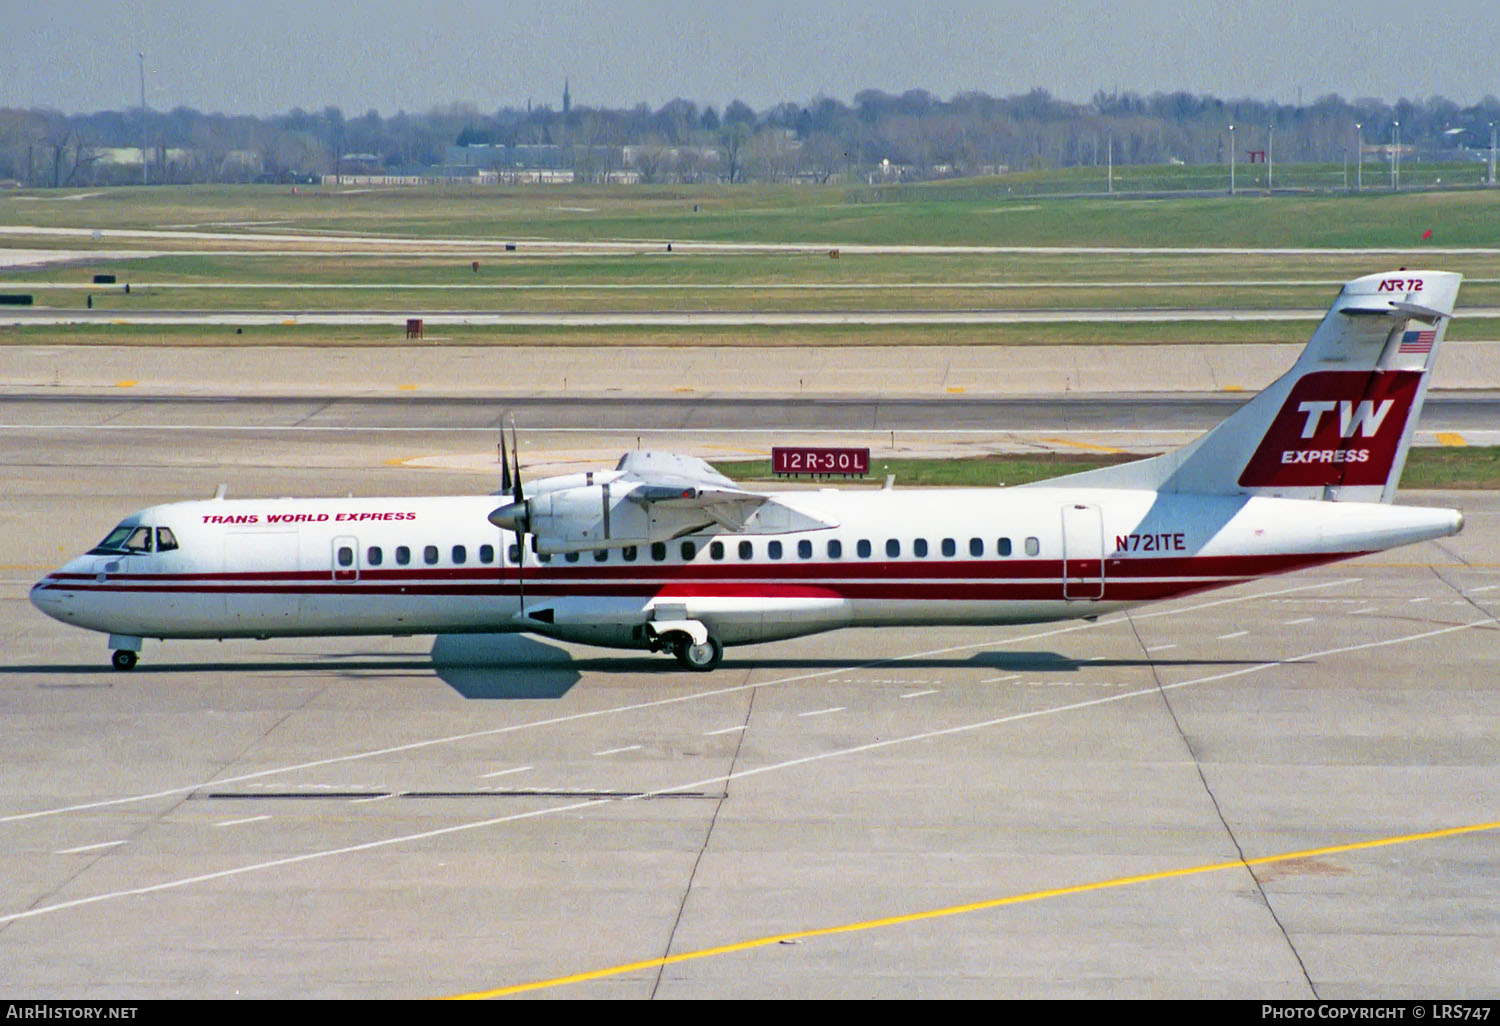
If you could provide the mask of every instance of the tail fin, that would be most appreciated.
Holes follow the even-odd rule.
[[[1340,501],[1391,502],[1412,440],[1436,356],[1455,305],[1461,276],[1455,272],[1403,271],[1361,277],[1346,284],[1294,366],[1236,413],[1185,448],[1147,460],[1080,473],[1045,483],[1215,494],[1255,494]]]

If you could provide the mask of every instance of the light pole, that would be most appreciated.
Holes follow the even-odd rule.
[[[1356,192],[1360,191],[1362,183],[1362,158],[1363,148],[1362,123],[1356,122],[1357,133],[1356,170]]]
[[[1496,183],[1496,123],[1492,121],[1489,125],[1491,137],[1489,171],[1489,184],[1493,187]]]
[[[1230,179],[1230,184],[1229,191],[1231,196],[1235,194],[1235,156],[1234,133],[1234,126],[1231,122],[1228,127],[1230,144],[1230,157],[1229,161]]]
[[[1268,185],[1267,190],[1268,196],[1273,191],[1274,161],[1274,125],[1270,125],[1268,129],[1267,170],[1267,179]]]
[[[1113,148],[1112,141],[1112,129],[1107,135],[1107,193],[1111,195],[1113,191],[1112,184],[1112,152]]]
[[[138,51],[140,92],[140,106],[142,125],[142,141],[141,148],[142,170],[142,184],[147,185],[147,127],[146,108],[144,84],[144,53]]]
[[[1394,142],[1391,165],[1392,187],[1393,191],[1399,191],[1400,136],[1399,131],[1400,124],[1398,119],[1393,126]]]

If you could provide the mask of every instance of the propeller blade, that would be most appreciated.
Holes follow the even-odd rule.
[[[519,452],[515,429],[514,418],[511,422],[511,444],[510,448],[512,460],[514,461],[513,482],[513,498],[517,503],[524,502],[524,496],[521,481],[519,465]]]
[[[503,492],[509,493],[513,489],[510,465],[506,443],[503,421],[500,430],[500,455],[502,466],[502,477],[501,488]]]

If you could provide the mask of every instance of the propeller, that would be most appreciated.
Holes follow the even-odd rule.
[[[505,414],[500,425],[502,474],[502,491],[510,493],[512,502],[493,511],[488,518],[496,526],[513,531],[516,537],[517,556],[516,567],[520,612],[524,615],[525,604],[524,587],[524,569],[526,542],[529,524],[529,512],[522,487],[519,464],[519,451],[513,415]],[[511,438],[508,451],[505,436],[505,420],[509,420]]]

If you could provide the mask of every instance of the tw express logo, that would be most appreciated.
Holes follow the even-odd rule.
[[[1297,382],[1240,477],[1239,484],[1246,487],[1383,485],[1389,476],[1423,373],[1414,371],[1377,372],[1329,371],[1309,374]]]

